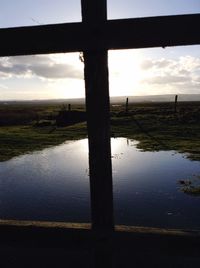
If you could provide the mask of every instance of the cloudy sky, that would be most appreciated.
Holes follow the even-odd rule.
[[[200,93],[200,46],[185,46],[183,47],[144,49],[113,51],[109,51],[109,68],[110,90],[111,96],[146,95],[163,94]],[[11,99],[35,99],[84,97],[83,63],[79,60],[79,53],[43,55],[0,58],[0,100]],[[50,0],[0,0],[0,28],[30,25],[81,21],[81,9],[79,0],[58,0],[54,1]],[[200,13],[200,0],[112,0],[108,0],[108,18],[111,19],[176,14],[183,14]]]

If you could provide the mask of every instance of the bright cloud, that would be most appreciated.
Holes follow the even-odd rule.
[[[8,57],[0,58],[0,99],[37,99],[61,98],[84,97],[83,64],[80,62],[78,53],[72,53],[68,54],[56,54],[12,57]]]
[[[22,77],[31,77],[36,76],[43,79],[79,79],[83,79],[83,72],[80,67],[72,63],[68,63],[64,62],[58,63],[55,58],[48,55],[38,55],[34,56],[13,57],[1,58],[0,61],[0,78],[9,78],[13,76]]]
[[[164,58],[155,60],[150,58],[145,60],[141,63],[141,67],[144,72],[144,77],[141,82],[144,86],[154,87],[155,90],[162,89],[168,93],[176,92],[179,93],[199,93],[200,79],[200,58],[189,56],[182,56],[177,59],[166,59]]]

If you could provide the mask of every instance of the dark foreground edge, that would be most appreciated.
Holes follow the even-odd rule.
[[[84,223],[64,223],[46,222],[26,221],[0,220],[0,257],[1,267],[182,267],[200,267],[200,231],[175,230],[128,226],[116,226],[114,232],[108,233],[103,232],[99,233],[91,231],[90,224]]]

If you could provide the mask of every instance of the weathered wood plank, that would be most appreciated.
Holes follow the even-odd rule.
[[[106,27],[108,30],[104,30],[106,36],[104,38],[109,49],[116,49],[137,48],[160,47],[174,46],[189,45],[200,44],[200,36],[199,32],[198,25],[200,25],[200,13],[195,15],[182,15],[172,16],[154,17],[134,19],[117,20],[109,21]]]
[[[91,212],[92,230],[114,230],[113,205],[112,180],[110,133],[109,91],[108,72],[108,61],[107,50],[95,50],[91,52],[86,49],[84,52],[84,62],[85,66],[84,70],[86,94],[87,127],[88,128],[89,154],[90,185],[91,203]],[[94,25],[105,22],[107,18],[106,12],[107,14],[106,0],[99,0],[95,1],[91,0],[82,0],[82,12],[83,22],[89,30]]]
[[[59,226],[51,227],[51,224],[44,222],[42,226],[35,221],[35,226],[25,222],[23,224],[12,222],[0,225],[0,251],[1,267],[96,267],[131,267],[164,267],[187,267],[199,267],[200,259],[199,253],[200,243],[198,235],[185,233],[167,233],[161,229],[150,230],[146,229],[140,232],[139,227],[119,226],[117,231],[113,233],[109,240],[95,232],[88,230],[84,226],[74,230],[74,223],[72,227]],[[110,251],[101,250],[109,247]],[[103,261],[104,265],[98,265]]]
[[[99,22],[104,22],[107,18],[107,0],[81,0],[82,18],[83,23],[89,24],[93,25]]]
[[[0,233],[3,229],[8,228],[8,229],[13,227],[12,226],[20,229],[27,228],[40,228],[53,229],[74,230],[91,230],[91,224],[89,223],[85,223],[63,222],[59,222],[41,221],[19,220],[8,220],[0,219]],[[148,234],[157,234],[165,236],[169,236],[196,237],[200,237],[200,231],[198,230],[173,229],[150,227],[138,226],[116,225],[115,226],[115,232],[123,233]]]
[[[115,20],[110,20],[95,24],[89,27],[87,23],[72,23],[38,26],[0,29],[0,56],[8,56],[34,54],[70,52],[100,49],[114,49],[162,47],[200,44],[200,37],[198,25],[200,25],[200,14],[195,14],[193,15],[182,15],[144,18]]]
[[[60,24],[39,26],[25,27],[21,27],[4,29],[0,29],[0,56],[24,55],[35,54],[42,54],[63,52],[67,52],[81,51],[83,46],[82,41],[84,38],[84,33],[81,23],[70,23],[68,24]]]
[[[62,229],[60,228],[67,229],[78,229],[82,230],[83,229],[90,230],[91,228],[91,224],[89,223],[82,223],[64,222],[59,222],[41,221],[22,220],[12,220],[0,219],[0,231],[2,227],[8,227],[8,228],[12,226],[18,227],[21,228],[19,227],[42,228],[49,228]]]
[[[99,51],[91,53],[89,52],[84,52],[85,68],[86,103],[87,115],[87,121],[89,144],[89,158],[90,180],[91,203],[92,225],[93,229],[114,229],[113,210],[112,176],[110,139],[109,96],[108,74],[107,51]]]

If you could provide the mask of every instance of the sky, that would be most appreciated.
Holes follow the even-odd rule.
[[[181,46],[177,47],[127,50],[109,51],[109,72],[110,96],[132,96],[164,94],[193,94],[200,93],[200,46]],[[79,53],[69,53],[65,54],[59,54],[11,57],[0,57],[0,100],[22,100],[59,98],[75,98],[84,97],[83,63],[79,60]],[[70,22],[81,22],[81,8],[79,0],[11,0],[0,0],[0,28]],[[185,14],[200,13],[200,0],[108,0],[108,19],[131,18],[152,16]]]

